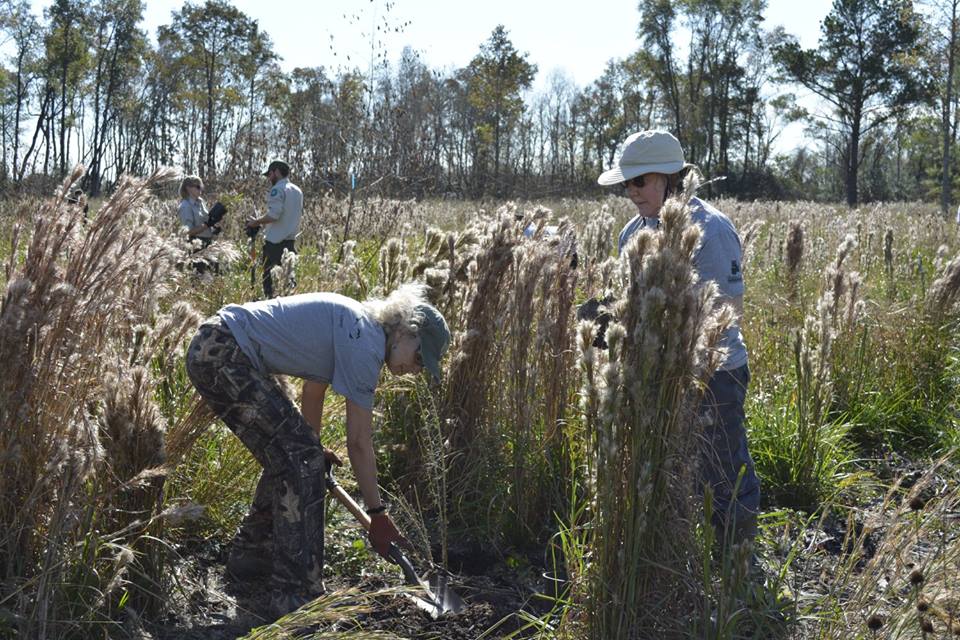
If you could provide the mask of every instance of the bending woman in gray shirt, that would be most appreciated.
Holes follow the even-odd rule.
[[[197,390],[264,468],[250,509],[233,543],[226,569],[236,580],[270,579],[272,612],[279,617],[324,592],[322,577],[324,549],[324,477],[327,461],[340,465],[339,458],[320,444],[319,436],[325,396],[329,387],[346,398],[347,452],[372,524],[368,535],[375,550],[386,558],[391,542],[405,543],[381,501],[372,439],[374,394],[383,364],[395,375],[418,374],[425,368],[437,380],[440,376],[439,363],[449,344],[450,334],[445,321],[437,310],[425,302],[423,285],[405,285],[385,299],[359,302],[335,293],[310,293],[224,307],[201,326],[186,355],[187,373]],[[299,411],[283,392],[273,374],[296,376],[304,380]]]

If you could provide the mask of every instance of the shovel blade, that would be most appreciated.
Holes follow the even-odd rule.
[[[463,600],[449,586],[448,576],[441,574],[436,574],[430,577],[429,584],[429,591],[432,595],[438,609],[440,613],[459,613],[464,610],[466,606]]]
[[[390,553],[390,559],[400,566],[404,574],[406,584],[413,586],[418,586],[423,589],[423,593],[411,594],[416,604],[434,618],[446,613],[458,613],[465,608],[464,601],[449,587],[447,575],[441,574],[434,574],[428,582],[420,578],[409,560],[396,545],[391,544]]]
[[[419,586],[422,591],[407,594],[417,607],[429,614],[431,618],[436,619],[445,614],[455,614],[464,610],[466,605],[463,601],[448,585],[448,578],[444,575],[432,575],[429,581],[418,580]]]

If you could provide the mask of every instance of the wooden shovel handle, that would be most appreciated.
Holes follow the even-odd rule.
[[[362,508],[336,481],[329,470],[325,477],[326,487],[334,497],[339,502],[349,511],[366,531],[369,531],[371,524],[371,518]]]

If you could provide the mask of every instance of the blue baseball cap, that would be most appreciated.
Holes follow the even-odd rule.
[[[417,312],[422,318],[419,323],[417,335],[420,339],[420,356],[424,366],[431,374],[436,382],[441,381],[440,361],[448,349],[450,341],[450,332],[446,321],[436,308],[426,303],[417,306]]]

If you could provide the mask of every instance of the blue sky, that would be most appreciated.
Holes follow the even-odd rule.
[[[505,25],[516,48],[539,66],[534,91],[547,87],[552,74],[558,70],[581,88],[599,77],[609,59],[626,57],[640,46],[635,32],[639,21],[638,0],[551,1],[537,0],[483,0],[467,2],[452,0],[291,0],[267,2],[261,0],[233,0],[233,5],[257,21],[271,37],[285,72],[297,67],[358,68],[365,70],[381,56],[394,63],[405,46],[412,46],[430,68],[458,68],[467,64],[498,23]],[[831,0],[768,0],[765,29],[781,25],[798,37],[804,47],[816,46],[820,23],[830,9]],[[144,27],[154,39],[157,26],[171,22],[171,13],[181,9],[185,0],[146,0]],[[783,151],[803,142],[802,125],[794,124],[785,131],[776,147]],[[798,89],[800,103],[814,109],[816,100]],[[31,0],[38,15],[51,0]]]
[[[233,5],[257,21],[272,38],[285,70],[300,66],[369,67],[372,48],[375,54],[384,53],[390,61],[396,60],[405,44],[414,47],[429,66],[436,68],[465,66],[497,24],[505,24],[516,47],[539,66],[538,82],[544,82],[554,69],[562,69],[577,85],[584,86],[600,75],[608,59],[625,57],[637,48],[636,29],[639,17],[637,0],[605,0],[566,2],[535,0],[486,0],[463,2],[452,0],[297,0],[266,2],[261,0],[234,0]],[[815,45],[820,22],[829,10],[831,0],[771,0],[767,9],[767,28],[781,23],[806,46]],[[146,0],[145,25],[152,37],[158,25],[169,23],[171,14],[184,4],[183,0]],[[38,14],[50,0],[33,0]],[[389,25],[389,32],[374,27]]]

